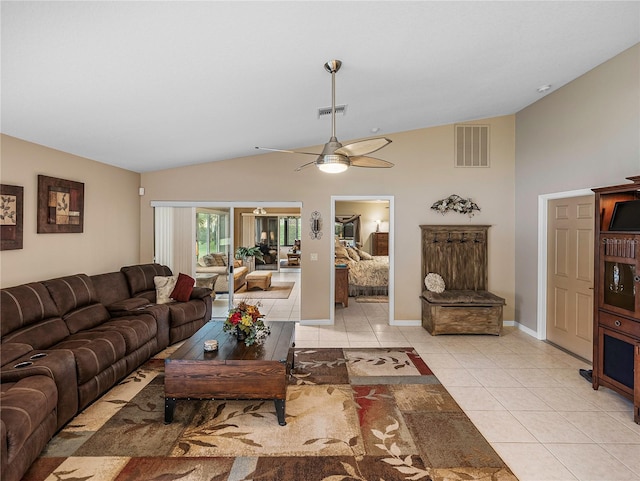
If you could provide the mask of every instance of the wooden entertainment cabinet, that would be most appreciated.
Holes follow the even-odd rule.
[[[594,189],[596,217],[595,233],[594,294],[594,343],[592,380],[594,389],[604,386],[615,391],[634,402],[634,421],[640,424],[640,229],[610,230],[612,215],[618,202],[640,200],[640,175],[627,178],[633,183]]]

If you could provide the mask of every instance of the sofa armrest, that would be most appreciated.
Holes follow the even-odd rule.
[[[135,297],[122,300],[114,303],[107,306],[108,311],[111,313],[118,313],[123,312],[130,313],[133,311],[140,310],[151,305],[151,304],[147,299],[139,297]]]
[[[211,296],[212,292],[212,289],[201,287],[194,287],[192,292],[190,296],[190,299],[203,299],[209,296]]]
[[[29,353],[34,350],[32,346],[28,344],[22,343],[15,343],[10,342],[6,343],[3,343],[0,348],[0,366],[4,366],[12,362]]]
[[[51,377],[49,378],[54,378],[52,371],[43,365],[35,364],[27,358],[26,358],[15,361],[15,363],[4,366],[0,372],[0,383],[14,383],[28,377],[37,375]]]
[[[27,377],[40,375],[52,378],[58,387],[58,417],[57,428],[60,428],[77,414],[79,405],[75,355],[69,350],[65,349],[55,349],[51,350],[37,350],[18,359],[14,362],[2,367],[0,374],[0,382],[16,382]],[[18,363],[32,363],[23,367],[14,367]]]

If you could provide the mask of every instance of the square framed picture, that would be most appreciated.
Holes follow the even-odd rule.
[[[38,175],[38,204],[37,233],[83,233],[84,208],[84,183],[46,176]]]

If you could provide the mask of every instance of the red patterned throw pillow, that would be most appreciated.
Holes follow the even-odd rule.
[[[170,296],[173,299],[177,301],[184,302],[190,301],[189,300],[195,284],[195,279],[185,274],[180,273],[177,280],[175,287]]]

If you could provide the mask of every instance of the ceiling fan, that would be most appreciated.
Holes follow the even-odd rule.
[[[392,142],[388,139],[383,137],[364,140],[343,145],[337,140],[335,132],[335,75],[340,69],[342,64],[341,60],[332,60],[324,64],[324,68],[332,75],[332,106],[331,110],[332,120],[332,131],[330,140],[325,144],[323,150],[320,154],[316,153],[256,147],[256,149],[279,152],[303,154],[317,156],[316,160],[302,165],[295,170],[299,171],[308,166],[315,164],[321,171],[331,173],[341,173],[351,166],[355,167],[376,168],[388,168],[393,167],[393,163],[384,160],[371,157],[367,155],[380,149]]]

